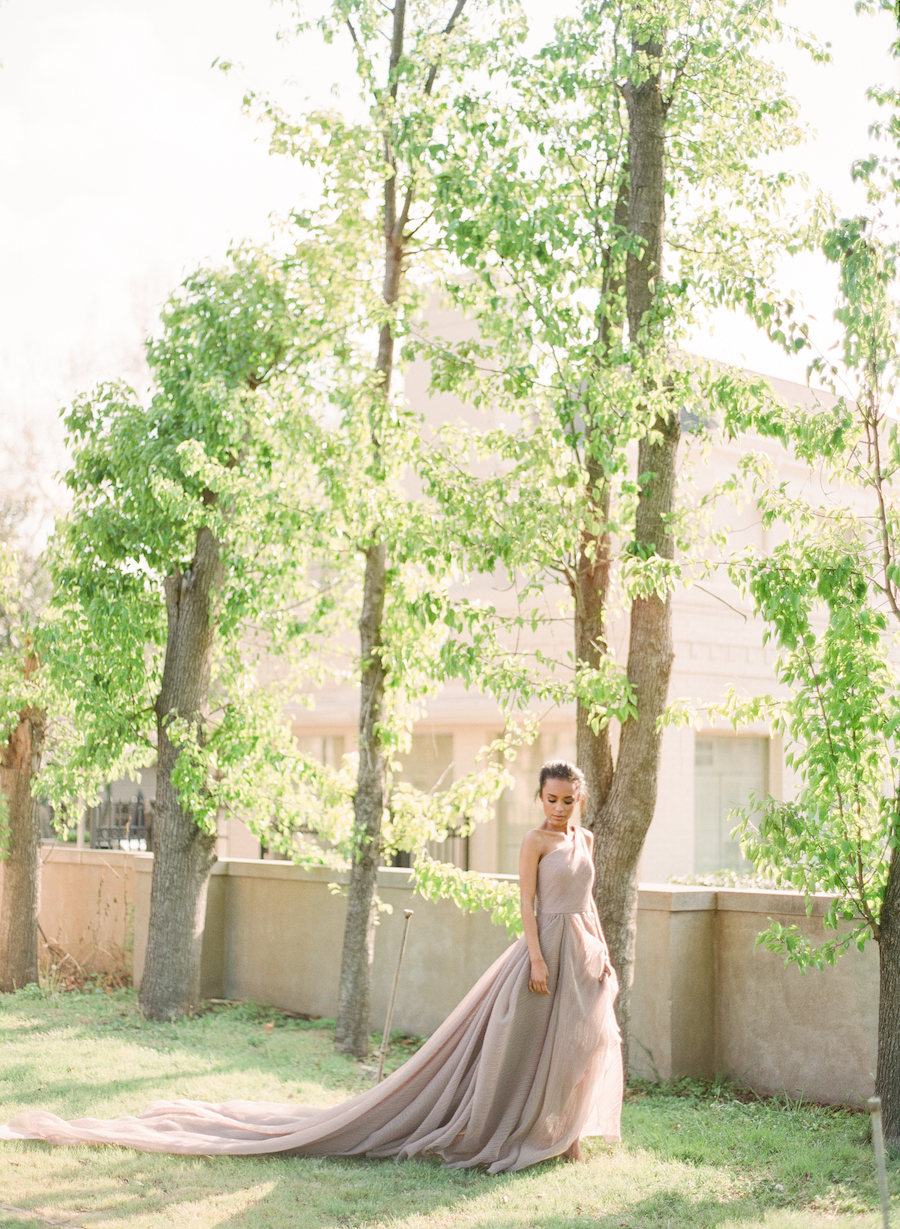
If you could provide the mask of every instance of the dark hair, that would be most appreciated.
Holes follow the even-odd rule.
[[[539,785],[535,797],[540,798],[545,784],[550,779],[564,780],[573,784],[582,800],[587,800],[587,791],[584,773],[575,765],[567,761],[561,760],[559,761],[547,761],[541,767],[539,777]]]

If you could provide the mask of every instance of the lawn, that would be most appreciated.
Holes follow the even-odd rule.
[[[0,1225],[14,1229],[43,1229],[49,1226],[148,1229],[218,1226],[229,1229],[420,1229],[574,1229],[577,1225],[609,1229],[879,1227],[876,1189],[865,1116],[808,1105],[743,1099],[727,1089],[686,1084],[679,1088],[632,1087],[624,1109],[622,1145],[611,1147],[589,1140],[584,1165],[549,1162],[517,1174],[490,1177],[479,1171],[449,1171],[432,1162],[174,1157],[103,1147],[56,1148],[36,1143],[0,1143]],[[327,1104],[367,1087],[373,1069],[334,1055],[330,1022],[300,1020],[257,1006],[218,1005],[196,1019],[169,1025],[142,1020],[132,990],[55,993],[30,989],[0,999],[0,1088],[3,1120],[26,1108],[45,1108],[66,1117],[109,1117],[135,1112],[149,1100],[184,1096],[213,1101],[242,1098]],[[396,1045],[389,1066],[398,1064],[413,1042]],[[895,1200],[900,1190],[900,1171],[894,1166],[890,1179]]]

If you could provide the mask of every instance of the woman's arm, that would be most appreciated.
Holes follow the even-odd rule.
[[[542,843],[538,834],[533,831],[526,834],[521,848],[519,866],[521,914],[524,935],[531,959],[531,974],[528,988],[533,992],[545,995],[549,993],[548,982],[549,972],[541,951],[534,907],[537,879],[537,869],[541,854]]]

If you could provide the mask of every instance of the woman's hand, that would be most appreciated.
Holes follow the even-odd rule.
[[[545,995],[549,994],[548,982],[549,974],[548,968],[543,958],[535,958],[531,960],[531,976],[529,982],[529,990],[534,993]]]

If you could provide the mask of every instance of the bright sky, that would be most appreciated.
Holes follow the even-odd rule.
[[[299,109],[304,96],[323,99],[342,56],[315,41],[279,43],[275,37],[288,9],[260,0],[0,0],[0,397],[0,437],[10,440],[30,426],[49,465],[62,458],[58,406],[102,377],[140,378],[140,342],[161,303],[187,272],[205,259],[220,260],[231,240],[266,237],[270,213],[287,211],[302,187],[297,168],[284,158],[268,157],[264,132],[240,112],[244,83],[277,93]],[[850,185],[849,164],[871,147],[865,131],[874,111],[864,101],[865,88],[897,72],[887,53],[894,32],[890,16],[855,17],[853,0],[787,0],[788,18],[833,45],[834,64],[818,68],[784,47],[778,48],[807,121],[820,135],[791,159],[848,211],[861,204]],[[706,353],[790,379],[802,380],[804,363],[785,359],[755,336],[751,328],[721,320],[714,335],[696,340]],[[830,314],[829,281],[815,261],[806,261],[790,273],[808,305],[826,326]],[[575,4],[526,0],[540,26]],[[226,77],[210,65],[216,57],[241,63],[245,73]]]

